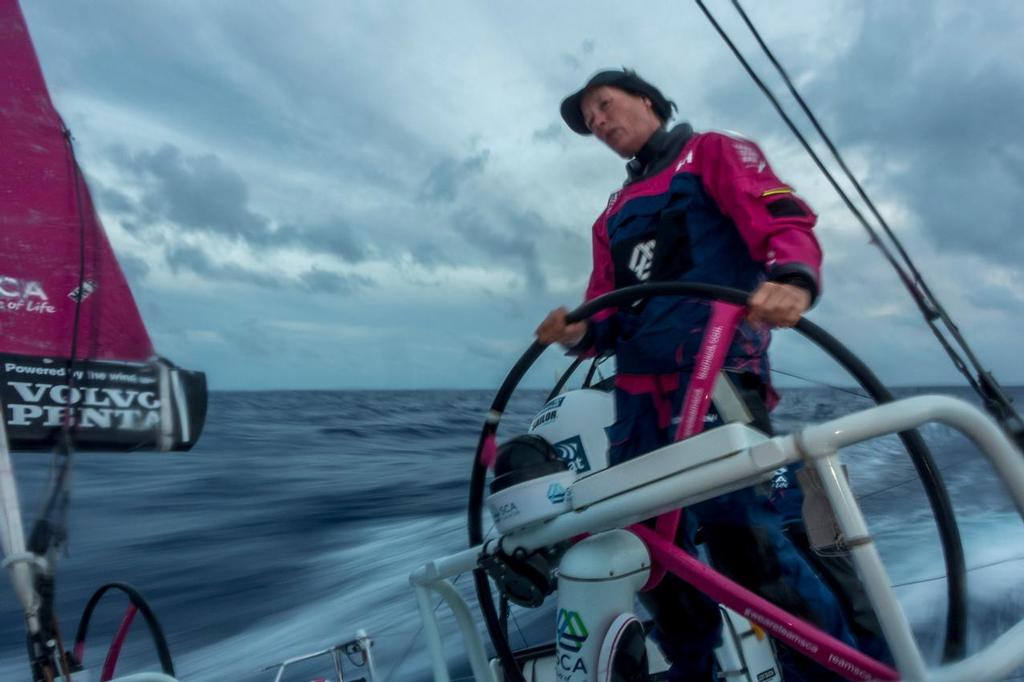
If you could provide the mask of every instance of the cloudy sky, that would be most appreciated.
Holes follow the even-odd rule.
[[[957,376],[889,268],[693,3],[625,2],[331,1],[274,2],[171,0],[23,0],[22,5],[56,104],[72,130],[101,215],[159,351],[184,366],[206,370],[213,389],[494,387],[531,339],[532,330],[551,307],[578,304],[590,269],[590,223],[624,175],[620,159],[593,141],[570,134],[557,115],[559,100],[601,68],[629,65],[661,87],[695,128],[737,130],[759,141],[780,176],[795,185],[820,214],[818,233],[826,252],[825,295],[810,317],[839,337],[892,384],[957,383]],[[1019,47],[1024,5],[1016,1],[799,2],[748,3],[750,13],[981,358],[1005,384],[1024,383],[1024,364],[1018,358],[1024,331],[1023,223],[1018,216],[1024,199],[1024,56]],[[819,380],[842,382],[842,374],[790,331],[776,338],[777,367]],[[708,2],[760,70],[771,75],[727,1]],[[547,387],[563,359],[551,351],[529,381]]]

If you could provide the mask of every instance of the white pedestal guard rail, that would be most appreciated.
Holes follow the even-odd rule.
[[[938,421],[964,433],[990,462],[1008,488],[1020,515],[1024,518],[1024,455],[984,413],[964,401],[944,396],[920,396],[888,403],[807,428],[790,435],[769,438],[745,426],[732,424],[668,446],[631,461],[580,479],[570,488],[574,509],[538,526],[519,530],[498,540],[507,554],[518,548],[530,551],[583,534],[623,527],[759,481],[780,466],[804,460],[818,472],[843,534],[852,546],[852,556],[904,680],[995,682],[1024,664],[1024,618],[988,646],[963,661],[928,670],[870,535],[857,502],[840,470],[837,452],[842,447]],[[467,605],[447,580],[475,568],[485,546],[478,546],[425,564],[412,573],[409,581],[416,591],[436,682],[451,682],[431,593],[439,595],[453,609],[476,682],[495,682],[479,633]]]

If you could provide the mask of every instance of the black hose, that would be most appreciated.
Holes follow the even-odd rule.
[[[966,656],[967,600],[967,579],[966,564],[959,532],[951,502],[940,472],[918,430],[911,430],[898,433],[909,454],[923,486],[936,520],[946,566],[948,607],[943,659],[948,662],[962,659]],[[889,391],[862,362],[837,340],[817,325],[803,320],[796,328],[850,371],[877,404],[890,402],[894,399]]]
[[[501,413],[522,377],[546,348],[535,341],[514,366],[500,388],[491,406],[491,412],[480,436],[472,469],[469,495],[468,522],[469,546],[474,547],[483,542],[482,520],[484,485],[486,470],[481,457],[486,443],[496,432]],[[483,568],[478,567],[472,572],[479,604],[490,638],[503,665],[505,678],[509,682],[525,682],[507,639],[503,634],[499,616],[496,611],[487,575]]]
[[[162,672],[170,676],[175,677],[173,664],[168,644],[162,629],[154,613],[140,592],[130,585],[122,582],[113,582],[104,585],[97,589],[87,603],[85,608],[76,633],[74,651],[84,650],[84,645],[93,612],[104,594],[110,590],[114,589],[124,592],[128,597],[131,604],[141,612],[146,621],[160,660]]]
[[[567,369],[563,373],[549,393],[545,401],[545,403],[551,400],[560,394],[564,386],[571,377],[586,358],[582,355],[576,357]],[[588,382],[593,370],[593,365],[588,373]]]
[[[966,569],[961,541],[951,503],[940,473],[923,439],[916,430],[899,433],[922,481],[937,523],[946,566],[949,607],[947,617],[946,650],[961,648],[966,640],[967,604]],[[471,474],[468,516],[470,548],[483,543],[482,522],[484,487],[486,469],[481,458],[486,442],[495,435],[502,414],[521,379],[546,348],[535,341],[509,372],[492,402],[488,419],[481,432]],[[657,296],[688,296],[746,306],[749,293],[740,290],[714,285],[684,282],[657,282],[625,287],[588,301],[566,315],[566,323],[582,321],[607,308],[626,306],[639,299]],[[793,327],[841,365],[878,404],[891,402],[894,398],[868,367],[836,339],[808,319],[802,319]],[[488,632],[501,661],[506,678],[512,682],[525,682],[507,639],[503,636],[489,583],[482,568],[474,569],[477,595]]]

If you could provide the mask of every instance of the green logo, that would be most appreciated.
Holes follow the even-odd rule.
[[[589,634],[580,615],[576,612],[559,609],[556,627],[558,644],[560,648],[574,652],[580,651]]]

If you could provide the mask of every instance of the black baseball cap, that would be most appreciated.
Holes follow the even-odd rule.
[[[616,87],[632,94],[646,97],[651,100],[654,113],[665,123],[671,118],[672,112],[676,107],[675,103],[665,98],[661,92],[630,69],[623,68],[616,70],[606,70],[598,72],[581,88],[564,99],[560,108],[562,118],[573,131],[581,135],[590,135],[591,131],[587,127],[581,109],[581,103],[586,92],[595,87],[606,86]]]

